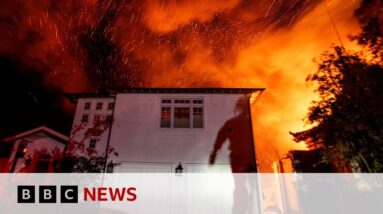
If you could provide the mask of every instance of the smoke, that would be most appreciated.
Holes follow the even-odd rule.
[[[86,91],[117,86],[210,86],[223,85],[221,75],[227,76],[239,50],[254,42],[255,38],[263,37],[270,31],[293,26],[299,19],[316,7],[321,1],[292,0],[288,1],[242,1],[236,0],[224,1],[181,1],[177,0],[159,1],[98,1],[94,0],[80,1],[56,1],[52,0],[24,1],[5,0],[0,3],[0,16],[1,38],[0,54],[12,56],[26,66],[35,67],[45,75],[49,86],[57,87],[65,91]]]
[[[291,0],[240,0],[218,1],[164,0],[146,1],[108,0],[104,1],[90,0],[79,1],[71,0],[60,1],[50,0],[22,1],[2,0],[0,6],[0,54],[10,56],[21,65],[34,68],[43,74],[47,88],[56,88],[64,92],[96,91],[112,87],[129,87],[133,86],[158,87],[266,87],[267,90],[259,101],[258,131],[263,134],[258,137],[263,143],[273,145],[279,156],[293,148],[304,148],[293,143],[287,131],[297,131],[302,129],[302,122],[310,102],[315,96],[310,87],[305,84],[305,77],[316,69],[316,64],[311,60],[330,48],[332,43],[339,43],[329,17],[331,14],[342,39],[346,46],[351,47],[346,38],[349,33],[355,34],[358,29],[357,23],[354,19],[353,12],[359,5],[359,1]]]

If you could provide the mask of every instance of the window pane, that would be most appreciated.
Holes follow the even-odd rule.
[[[193,128],[203,128],[203,109],[201,108],[193,108]]]
[[[190,109],[188,108],[174,108],[174,128],[190,128]]]
[[[81,121],[84,122],[88,122],[88,120],[89,116],[86,114],[84,115],[82,115],[82,117]]]
[[[114,106],[114,103],[109,103],[108,106],[108,110],[113,110]]]
[[[174,101],[176,104],[189,104],[190,102],[190,100],[179,99]]]
[[[171,108],[169,107],[162,107],[161,110],[161,122],[160,126],[166,128],[170,128],[171,110]]]
[[[164,104],[172,103],[171,102],[171,100],[167,99],[160,101]]]
[[[86,102],[85,104],[85,108],[83,109],[88,110],[89,110],[91,106],[91,103],[90,102]]]
[[[96,108],[97,110],[101,110],[102,108],[103,103],[99,102],[98,104],[97,102]]]
[[[90,139],[89,146],[89,148],[93,149],[97,147],[96,146],[97,140],[95,139]]]

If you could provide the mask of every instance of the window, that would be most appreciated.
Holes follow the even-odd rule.
[[[89,110],[91,107],[91,102],[86,102],[84,108],[85,110]]]
[[[161,122],[160,127],[165,128],[170,128],[171,126],[171,108],[169,107],[162,107],[161,110]]]
[[[161,99],[161,110],[160,127],[163,128],[203,128],[203,99]]]
[[[160,101],[162,102],[161,103],[165,104],[169,104],[173,101],[169,99],[164,99]]]
[[[203,100],[201,99],[197,99],[199,100],[193,100],[193,104],[203,104]]]
[[[113,104],[112,102],[108,104],[108,110],[113,110],[114,106],[114,102]]]
[[[203,128],[203,111],[202,107],[194,107],[193,110],[193,128]]]
[[[174,122],[173,127],[176,128],[189,128],[190,126],[190,108],[186,107],[175,107],[174,110]]]
[[[113,116],[112,115],[108,115],[106,118],[107,123],[108,122],[112,122],[113,118]]]
[[[174,100],[175,103],[181,104],[186,103],[190,103],[190,100],[178,99]]]
[[[103,103],[102,102],[98,102],[96,105],[96,110],[101,110],[103,105]]]
[[[88,114],[84,114],[83,116],[82,114],[81,122],[85,122],[84,123],[88,122],[89,118],[89,115]]]
[[[94,115],[94,121],[100,121],[101,119],[101,115],[96,115],[98,114]]]
[[[90,139],[89,143],[89,147],[87,148],[94,149],[96,148],[97,139],[93,138],[91,139]]]

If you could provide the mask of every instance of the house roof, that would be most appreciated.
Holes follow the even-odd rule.
[[[111,89],[106,92],[102,93],[69,93],[64,95],[67,97],[73,102],[80,98],[85,98],[90,97],[94,98],[98,97],[102,98],[113,97],[117,94],[122,93],[140,93],[144,94],[151,93],[167,94],[171,93],[180,94],[246,94],[256,92],[264,91],[266,88],[118,88],[116,89]]]
[[[9,137],[3,139],[2,142],[12,142],[21,138],[26,137],[39,132],[44,132],[50,136],[54,138],[58,139],[64,142],[66,142],[68,141],[68,137],[56,131],[44,126],[40,126],[40,127],[35,128]]]

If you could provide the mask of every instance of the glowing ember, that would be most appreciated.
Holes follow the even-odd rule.
[[[305,77],[316,69],[316,64],[311,60],[330,48],[332,43],[339,43],[336,33],[331,23],[328,11],[330,11],[345,46],[351,48],[345,36],[357,33],[358,27],[353,17],[353,10],[359,6],[359,1],[288,0],[284,1],[274,0],[245,1],[233,0],[223,2],[219,0],[207,1],[201,0],[195,1],[163,0],[151,1],[99,1],[95,0],[77,1],[70,0],[62,1],[41,0],[37,1],[25,1],[3,0],[0,4],[0,41],[0,54],[10,56],[25,66],[32,67],[44,74],[44,82],[48,88],[58,88],[64,92],[92,91],[109,87],[126,87],[135,86],[158,87],[263,87],[268,88],[259,102],[257,136],[262,143],[273,145],[277,154],[281,156],[288,150],[294,148],[304,149],[304,146],[293,143],[287,131],[301,131],[304,117],[310,101],[315,98],[311,88],[305,84]]]

